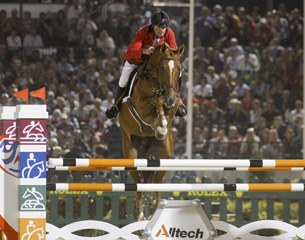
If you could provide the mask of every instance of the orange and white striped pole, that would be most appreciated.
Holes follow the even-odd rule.
[[[86,167],[64,166],[48,166],[48,170],[63,171],[132,171],[130,170],[139,171],[305,171],[305,167],[281,167],[270,168],[248,167],[231,168],[219,167],[91,167]]]
[[[296,192],[305,191],[305,184],[301,183],[263,183],[251,184],[247,183],[233,184],[218,184],[212,183],[204,184],[206,183],[198,184],[134,184],[114,183],[116,184],[108,183],[92,183],[88,184],[84,183],[58,183],[54,184],[47,184],[47,191],[95,191],[118,192],[132,191],[135,192],[171,192],[176,191],[180,192],[199,191],[229,191],[252,192]]]
[[[305,160],[277,159],[256,160],[242,159],[176,159],[161,159],[157,160],[143,159],[112,159],[80,158],[49,158],[48,163],[49,166],[64,166],[87,167],[157,167],[213,167],[236,168],[280,168],[305,167]]]

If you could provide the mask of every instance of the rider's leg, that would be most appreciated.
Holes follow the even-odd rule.
[[[178,109],[176,113],[176,116],[183,117],[187,115],[187,110],[181,99],[180,100],[180,101]],[[182,79],[182,72],[180,72],[179,81],[179,90],[181,89]]]
[[[136,64],[131,64],[126,61],[125,63],[120,77],[118,86],[117,91],[115,97],[115,101],[114,105],[110,108],[106,110],[106,117],[109,118],[115,118],[117,115],[118,114],[121,103],[121,102],[125,88],[126,87],[131,73],[137,66]]]

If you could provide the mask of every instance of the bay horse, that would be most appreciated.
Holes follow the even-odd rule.
[[[184,51],[185,46],[181,45],[177,50],[171,49],[167,43],[161,43],[155,47],[154,51],[148,58],[144,65],[140,66],[139,70],[131,82],[128,95],[123,101],[119,114],[119,121],[122,133],[122,148],[125,159],[135,159],[139,158],[148,159],[168,159],[172,158],[173,154],[174,143],[171,131],[172,121],[178,108],[180,99],[179,83],[179,79],[181,72],[181,67],[180,58]],[[130,171],[130,175],[136,183],[162,183],[166,172],[162,171],[152,172],[146,172]],[[137,192],[136,205],[136,212],[138,220],[144,219],[144,214],[142,194]],[[160,191],[156,195],[156,202],[155,207],[159,204],[161,196]]]

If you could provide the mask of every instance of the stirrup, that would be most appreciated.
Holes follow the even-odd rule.
[[[108,119],[111,119],[116,117],[119,111],[119,110],[117,106],[113,106],[109,109],[107,109],[105,114]]]

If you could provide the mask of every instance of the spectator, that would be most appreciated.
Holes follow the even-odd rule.
[[[256,98],[253,98],[250,87],[246,92],[244,96],[241,100],[243,109],[247,112],[249,113],[254,109],[255,99]]]
[[[117,31],[118,35],[117,39],[114,39],[115,43],[115,45],[119,46],[123,46],[130,42],[131,42],[131,29],[129,25],[126,17],[125,16],[121,16],[118,20]]]
[[[253,97],[257,98],[255,99],[260,99],[261,101],[265,100],[267,94],[269,90],[269,86],[267,82],[266,84],[266,74],[262,74],[262,73],[256,76],[254,80],[250,85],[250,86],[252,93]]]
[[[213,66],[208,66],[207,71],[208,72],[204,74],[205,79],[206,78],[208,83],[212,86],[213,90],[215,90],[219,85],[220,79],[219,81],[219,76],[215,71],[215,67]]]
[[[108,10],[106,14],[106,18],[104,22],[103,20],[104,31],[105,29],[109,35],[114,39],[118,39],[116,37],[116,25],[115,18],[112,11],[110,10]],[[139,17],[137,23],[138,24],[140,24],[136,26],[142,26],[141,22],[142,18],[143,17]],[[131,28],[131,34],[133,34],[135,33],[135,29],[132,26],[132,24],[130,24]]]
[[[231,125],[228,130],[228,141],[227,158],[230,159],[238,159],[240,156],[240,152],[241,144],[243,139],[242,135],[239,134],[238,129],[235,125]]]
[[[105,144],[107,145],[109,153],[109,158],[122,158],[122,142],[121,131],[119,127],[119,124],[116,119],[110,119],[106,121],[104,125],[105,133]]]
[[[12,30],[10,34],[6,39],[8,48],[10,49],[8,50],[15,50],[21,47],[22,45],[22,40],[20,36],[20,34],[19,36],[16,30]]]
[[[47,20],[47,16],[46,13],[42,12],[41,12],[37,21],[37,32],[42,38],[45,45],[46,46],[56,46],[55,32],[54,31],[53,27],[50,26],[50,22],[48,18]]]
[[[67,19],[70,27],[76,26],[77,20],[78,20],[80,15],[83,11],[83,7],[82,6],[79,2],[79,0],[73,0],[72,4],[69,7],[68,5],[67,14]]]
[[[225,10],[225,20],[227,24],[228,31],[227,32],[227,38],[230,39],[238,36],[238,30],[240,26],[240,20],[238,16],[235,12],[234,7],[231,6],[227,6]]]
[[[67,18],[66,20],[66,15],[64,11],[63,10],[59,10],[54,17],[51,22],[50,25],[53,29],[56,34],[56,45],[59,46],[67,46],[67,35],[69,31],[69,26]]]
[[[288,126],[285,130],[284,134],[283,143],[283,155],[284,159],[301,159],[302,157],[301,149],[302,149],[300,138],[296,135],[293,129],[293,128]]]
[[[193,155],[198,157],[199,158],[203,158],[203,156],[205,156],[206,141],[205,140],[203,137],[203,133],[200,127],[195,127],[193,131]]]
[[[288,120],[288,122],[292,124],[295,120],[297,116],[301,116],[304,121],[304,113],[303,104],[301,100],[296,100],[295,103],[295,108],[290,111],[289,116],[287,120]]]
[[[216,125],[220,127],[225,127],[224,116],[224,111],[218,107],[218,103],[216,99],[214,97],[210,102],[210,107],[207,113],[207,118],[210,125]]]
[[[224,67],[226,71],[226,72],[235,71],[237,70],[237,49],[235,48],[233,48],[229,50],[226,49],[225,52],[226,56],[225,57],[225,63]]]
[[[242,56],[244,54],[244,50],[242,46],[238,44],[238,42],[237,38],[234,37],[230,39],[230,45],[227,50],[230,52],[234,51],[234,52],[236,51],[237,58],[239,56]]]
[[[211,85],[211,84],[208,83],[206,77],[204,76],[200,78],[200,74],[196,72],[195,72],[193,76],[194,78],[194,86],[193,90],[194,96],[201,98],[207,99],[211,99],[213,96],[213,89]]]
[[[242,100],[250,90],[250,88],[248,84],[247,84],[242,76],[238,76],[235,78],[235,82],[236,86],[234,88],[234,92],[238,93],[237,94],[238,99]]]
[[[96,31],[97,33],[98,27],[95,22],[91,19],[90,18],[90,14],[88,12],[84,12],[83,11],[82,16],[77,22],[77,29],[79,32],[84,31],[85,31],[93,38],[94,38]]]
[[[200,38],[202,46],[210,46],[213,42],[215,40],[214,37],[214,27],[215,23],[212,17],[211,18],[211,13],[210,9],[206,6],[203,6],[201,9],[201,16],[195,20],[195,30],[196,36],[198,36]]]
[[[262,157],[265,159],[273,159],[280,158],[281,160],[282,156],[283,158],[282,153],[283,146],[282,142],[278,136],[277,131],[276,129],[270,129],[268,132],[268,142],[264,145],[261,147]]]
[[[287,45],[292,46],[296,45],[295,44],[295,43],[303,41],[303,21],[300,9],[296,8],[295,7],[292,11],[288,26],[289,26],[287,42]]]
[[[44,46],[42,38],[37,32],[37,29],[35,28],[31,28],[30,33],[26,34],[23,41],[23,46],[27,48],[28,48],[28,54],[26,55],[29,55],[33,53],[33,48],[42,48]]]
[[[99,33],[99,35],[96,39],[96,47],[102,51],[102,53],[104,53],[108,51],[113,51],[115,50],[115,46],[114,41],[108,34],[107,31],[103,30]]]
[[[263,109],[262,116],[266,119],[267,123],[267,127],[270,128],[271,125],[275,116],[279,116],[280,115],[279,111],[275,108],[274,103],[274,102],[271,98],[263,103]]]
[[[24,11],[23,14],[23,18],[21,19],[20,28],[20,32],[21,36],[25,36],[26,34],[30,33],[32,28],[36,28],[37,26],[36,20],[32,18],[31,12],[29,11]]]
[[[271,128],[276,130],[280,139],[282,140],[284,138],[284,134],[285,130],[287,127],[287,126],[283,120],[281,116],[275,116],[273,120],[273,122],[271,126]]]
[[[77,30],[74,29],[74,28],[70,28],[72,29],[69,29],[69,31],[67,35],[67,45],[74,48],[79,47],[80,43],[80,38],[82,38],[78,35]]]
[[[253,37],[253,41],[255,45],[256,46],[261,49],[263,49],[263,47],[268,45],[273,36],[272,33],[272,28],[268,22],[267,22],[266,18],[262,17],[259,21],[255,29]]]
[[[188,42],[189,18],[189,13],[188,9],[183,9],[182,12],[179,24],[180,24],[180,27],[178,35],[178,42],[184,43],[186,46]]]
[[[249,122],[249,114],[242,108],[241,101],[237,99],[234,99],[230,100],[231,107],[230,108],[227,112],[225,118],[227,122],[227,124],[236,125],[242,134],[244,134],[246,128],[248,128]]]
[[[259,117],[254,125],[253,124],[255,131],[256,135],[262,140],[260,141],[264,141],[264,138],[265,130],[268,129],[267,126],[267,122],[265,118],[263,117]]]
[[[57,71],[60,75],[63,71],[64,72],[68,74],[72,74],[74,71],[74,69],[71,63],[68,62],[68,56],[66,55],[62,55],[57,65]]]
[[[96,108],[91,108],[89,112],[88,117],[86,122],[88,126],[90,126],[94,132],[97,132],[102,133],[103,131],[103,125],[101,120],[98,116],[98,112]]]
[[[185,143],[183,138],[179,138],[179,132],[178,128],[174,127],[172,127],[172,134],[174,141],[174,158],[182,158],[185,153],[186,149]]]
[[[18,12],[17,9],[13,8],[11,11],[11,17],[5,19],[2,26],[3,27],[3,31],[6,36],[13,30],[15,30],[19,33],[20,30],[21,20],[18,16]]]
[[[215,137],[210,139],[209,143],[209,147],[208,152],[210,158],[215,159],[222,159],[227,158],[228,142],[228,138],[226,137],[224,129],[220,129],[218,132],[218,135]]]
[[[255,133],[254,128],[248,128],[246,134],[243,139],[242,142],[240,152],[243,159],[252,159],[256,157],[259,152],[260,139]]]
[[[227,102],[230,96],[231,90],[232,90],[231,87],[228,82],[228,79],[225,73],[221,73],[219,79],[219,83],[218,88],[217,86],[213,94],[213,95],[217,100],[219,104],[218,104],[221,109],[224,109]]]
[[[260,69],[260,64],[256,55],[252,53],[251,52],[250,48],[246,47],[245,50],[244,54],[237,56],[236,61],[236,70],[243,76],[247,79],[248,85],[255,77],[256,72]]]

